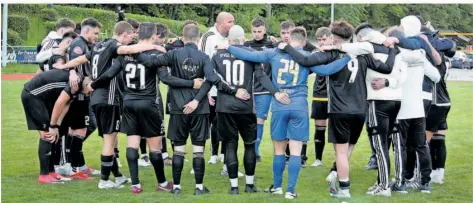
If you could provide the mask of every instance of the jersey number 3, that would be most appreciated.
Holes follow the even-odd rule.
[[[145,83],[145,68],[142,64],[138,64],[128,63],[125,68],[126,74],[126,86],[129,88],[133,89],[137,89],[136,84],[132,84],[131,81],[131,79],[135,79],[137,73],[136,69],[138,68],[140,72],[139,73],[139,87],[140,89],[144,89]]]
[[[236,60],[232,62],[228,60],[223,60],[223,63],[226,67],[226,82],[232,84],[230,85],[238,86],[242,86],[244,82],[244,62],[240,60]]]

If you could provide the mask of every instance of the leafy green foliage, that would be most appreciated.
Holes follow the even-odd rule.
[[[48,21],[55,21],[57,18],[58,13],[55,9],[49,8],[45,8],[41,10],[41,19]]]
[[[28,30],[30,25],[30,21],[29,20],[26,16],[22,15],[9,15],[8,18],[8,28],[14,31],[23,39],[27,39],[28,35]]]
[[[19,35],[20,34],[12,29],[8,29],[7,32],[8,37],[7,39],[7,43],[11,46],[23,45],[21,44],[24,42],[23,38]]]

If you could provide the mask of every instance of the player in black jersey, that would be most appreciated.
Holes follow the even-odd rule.
[[[184,79],[191,80],[197,78],[201,78],[205,76],[207,81],[199,91],[192,88],[181,88],[170,85],[170,111],[171,115],[168,133],[169,139],[173,141],[175,145],[173,157],[173,172],[174,184],[172,194],[181,194],[181,189],[180,182],[184,159],[185,147],[186,141],[190,133],[193,146],[193,167],[195,171],[195,176],[196,186],[194,194],[197,195],[206,194],[210,192],[202,183],[205,170],[204,149],[205,143],[209,136],[209,122],[208,118],[209,110],[208,99],[206,96],[213,83],[221,90],[245,100],[249,99],[248,93],[242,89],[236,90],[231,88],[221,80],[215,73],[210,60],[207,55],[197,49],[197,44],[199,40],[200,34],[198,27],[194,25],[187,25],[184,29],[183,41],[186,45],[182,48],[171,51],[157,57],[153,57],[143,54],[138,55],[138,62],[146,66],[167,66],[171,67],[171,75]]]
[[[326,76],[321,76],[317,75],[313,85],[313,96],[311,118],[315,120],[315,128],[316,130],[314,136],[315,153],[316,159],[311,166],[316,167],[320,166],[323,164],[322,160],[323,152],[325,145],[325,132],[327,123],[328,115],[328,104],[327,87],[327,83]],[[317,37],[317,42],[320,47],[332,44],[330,28],[326,27],[321,27],[317,29],[315,36]]]
[[[98,79],[91,84],[91,88],[98,88],[102,87],[123,70],[122,74],[125,81],[123,104],[123,116],[121,132],[128,134],[127,158],[132,180],[132,193],[139,193],[143,191],[138,178],[138,149],[142,136],[147,139],[150,149],[150,159],[155,171],[158,181],[158,185],[157,190],[168,191],[172,190],[172,183],[167,182],[164,175],[164,164],[161,151],[162,131],[161,125],[163,121],[160,108],[156,101],[158,92],[156,84],[156,76],[158,68],[153,66],[141,64],[136,59],[136,55],[127,55],[119,57],[110,69],[102,74]],[[155,44],[157,39],[162,40],[165,36],[156,36],[157,30],[156,25],[152,23],[141,23],[139,34],[140,40],[137,45],[144,47]],[[181,87],[192,87],[194,82],[190,80],[181,79],[170,76],[165,66],[159,69],[161,79],[166,83]],[[155,50],[142,53],[148,55],[161,55],[161,52]],[[168,79],[168,77],[179,80],[176,83]]]
[[[267,90],[260,84],[259,80],[254,80],[254,88],[253,95],[254,93],[255,106],[257,121],[257,139],[255,145],[256,154],[256,158],[257,162],[261,162],[261,157],[259,147],[261,143],[262,138],[264,134],[264,126],[270,106],[272,96],[270,95],[268,90]],[[245,41],[243,45],[259,51],[268,48],[273,48],[273,43],[268,37],[266,33],[265,21],[261,18],[257,18],[252,21],[252,29],[253,40]],[[271,79],[271,68],[270,64],[260,64],[264,69],[264,73]]]
[[[369,55],[359,55],[356,59],[349,62],[346,68],[328,77],[329,115],[329,142],[335,144],[337,173],[331,173],[327,179],[331,187],[331,196],[345,198],[351,197],[349,190],[350,186],[348,160],[361,133],[365,121],[366,95],[366,88],[365,79],[367,67],[371,69],[384,74],[389,74],[392,70],[396,53],[396,50],[390,49],[388,58],[385,64]],[[296,62],[304,66],[311,66],[333,61],[341,52],[323,52],[315,53],[307,57],[299,53],[293,48],[289,46],[285,46],[284,51],[288,52]],[[333,43],[337,45],[349,42],[354,32],[352,25],[345,21],[336,21],[330,25],[333,38]],[[338,192],[334,183],[338,173],[340,189]]]
[[[52,113],[52,107],[62,91],[66,91],[69,95],[73,95],[73,92],[67,84],[69,74],[68,71],[62,70],[52,70],[39,74],[25,84],[21,96],[26,118],[27,124],[29,130],[38,130],[40,135],[38,155],[39,155],[40,167],[40,175],[38,179],[38,183],[61,183],[62,176],[55,174],[54,168],[50,168],[50,159],[52,147],[52,143],[57,142],[59,137],[57,131],[59,126],[55,123],[51,123],[50,116]],[[89,94],[86,89],[82,88],[81,92],[84,94]],[[88,85],[85,81],[83,85]]]
[[[120,99],[117,93],[117,79],[112,79],[109,84],[95,90],[91,96],[91,105],[97,120],[99,135],[104,138],[104,142],[101,156],[102,166],[102,171],[101,179],[98,185],[99,189],[120,188],[124,186],[109,181],[109,176],[113,165],[117,164],[114,154],[114,148],[116,141],[116,135],[119,130],[120,116]],[[69,68],[92,61],[91,67],[92,79],[95,80],[112,66],[112,61],[120,54],[131,54],[153,49],[159,48],[159,46],[153,45],[140,45],[122,46],[130,43],[134,37],[133,29],[129,23],[122,21],[115,24],[113,39],[103,41],[97,44],[93,49],[82,56],[75,59],[60,67],[61,68]],[[118,183],[124,183],[122,180]],[[163,51],[165,49],[161,47]]]
[[[439,71],[441,79],[433,88],[433,100],[432,105],[426,117],[426,129],[427,141],[429,142],[429,146],[432,162],[432,166],[431,181],[434,183],[443,184],[446,156],[446,147],[445,140],[446,130],[448,129],[447,120],[448,113],[450,109],[451,104],[446,82],[448,75],[448,70],[451,66],[451,61],[446,57],[453,57],[456,50],[456,43],[448,39],[436,39],[436,43],[434,44],[437,49],[444,48],[439,50],[438,51],[442,58],[442,63],[437,68]],[[449,47],[452,47],[448,51],[444,49]]]
[[[219,101],[216,105],[216,110],[219,121],[217,124],[217,130],[226,145],[225,160],[231,185],[231,189],[229,190],[229,194],[239,194],[238,185],[238,160],[237,153],[239,132],[243,140],[245,148],[244,155],[244,164],[246,175],[246,183],[245,192],[252,193],[260,191],[254,185],[254,175],[256,163],[255,143],[257,139],[256,132],[256,118],[253,107],[253,98],[243,101],[218,90],[218,95]],[[261,83],[266,89],[270,89],[272,94],[275,94],[278,90],[274,88],[269,78],[264,72],[262,64],[239,60],[232,55],[226,50],[220,50],[212,57],[212,61],[217,72],[229,85],[238,88],[244,88],[249,94],[253,94],[253,86],[254,84],[253,77]],[[235,25],[230,29],[228,37],[229,43],[241,48],[245,38],[243,29],[239,25]]]

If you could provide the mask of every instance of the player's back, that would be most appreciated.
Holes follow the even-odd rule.
[[[121,63],[122,69],[123,69],[122,76],[125,85],[124,90],[124,100],[140,100],[145,99],[156,100],[157,92],[157,83],[156,78],[158,67],[147,67],[137,62],[136,55],[126,55],[119,57],[117,62]],[[155,50],[143,52],[142,54],[157,55],[161,55],[162,52]]]
[[[25,90],[41,99],[43,101],[51,101],[55,102],[62,90],[66,87],[68,80],[69,76],[69,72],[66,70],[60,70],[56,69],[54,70],[47,71],[39,74],[34,77],[23,86]]]
[[[287,105],[282,104],[274,100],[272,102],[272,111],[291,110],[301,110],[308,111],[307,95],[308,95],[307,79],[311,69],[301,66],[295,62],[289,54],[283,52],[276,49],[265,50],[274,52],[270,55],[270,60],[272,75],[272,80],[273,84],[276,88],[280,89],[284,92],[288,93],[291,100],[291,104]],[[299,48],[297,50],[305,55],[309,55],[310,53]]]
[[[451,61],[447,58],[443,52],[441,52],[442,62],[441,64],[437,66],[437,68],[440,74],[441,78],[439,82],[434,86],[433,99],[433,103],[436,104],[443,105],[447,105],[450,103],[450,99],[449,94],[447,89],[446,80],[448,76],[448,70],[451,66]]]
[[[105,40],[99,43],[92,48],[91,52],[86,55],[91,63],[92,80],[95,80],[107,71],[112,65],[113,59],[117,57],[118,40],[113,39]],[[91,104],[106,103],[111,105],[119,103],[119,98],[117,88],[117,79],[115,78],[110,80],[110,84],[98,89],[94,91],[91,97]]]
[[[329,113],[359,114],[364,114],[366,106],[366,99],[367,93],[365,80],[367,69],[368,64],[366,61],[365,56],[357,56],[356,60],[351,60],[343,69],[336,73],[328,76],[328,87],[329,109]]]
[[[253,94],[253,74],[255,70],[255,65],[261,65],[256,63],[241,60],[236,58],[232,55],[226,50],[219,50],[212,58],[212,62],[214,65],[214,67],[217,72],[227,84],[236,89],[243,88],[251,95]],[[217,93],[219,100],[216,105],[216,111],[218,112],[248,114],[253,113],[253,96],[248,100],[241,100],[232,95],[227,94],[220,91]],[[248,48],[241,46],[237,47],[248,49]]]

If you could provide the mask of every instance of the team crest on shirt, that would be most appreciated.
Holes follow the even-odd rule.
[[[183,71],[184,69],[187,73],[188,77],[192,78],[196,76],[198,68],[198,66],[194,65],[193,59],[191,58],[187,58],[183,63]]]
[[[73,49],[73,51],[74,53],[79,54],[83,54],[83,51],[81,47],[77,46]]]

